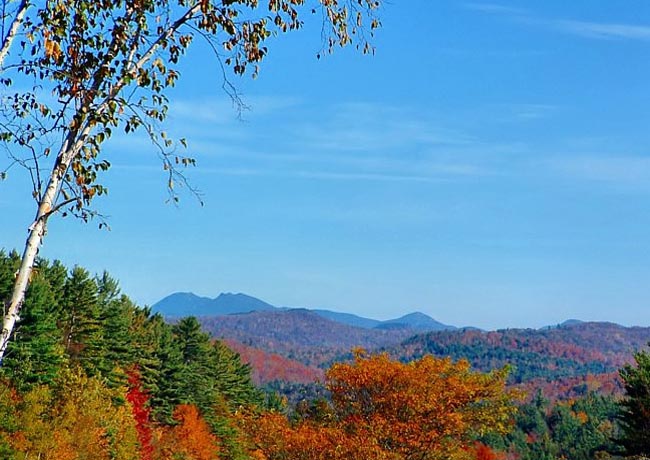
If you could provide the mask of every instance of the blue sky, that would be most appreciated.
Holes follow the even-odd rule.
[[[317,61],[321,35],[313,23],[298,33],[274,39],[258,80],[234,79],[250,108],[240,119],[222,90],[218,68],[201,46],[194,48],[183,67],[181,81],[173,93],[167,131],[187,138],[198,165],[188,173],[193,184],[204,193],[204,207],[186,194],[177,208],[166,204],[165,179],[151,146],[141,137],[120,137],[107,144],[106,153],[114,166],[105,178],[110,194],[95,201],[98,209],[109,216],[110,232],[67,219],[52,221],[41,255],[98,271],[106,269],[120,280],[124,291],[143,304],[149,304],[176,290],[214,297],[221,292],[245,292],[277,305],[328,308],[383,319],[418,310],[446,323],[490,328],[543,326],[574,318],[650,326],[650,61],[650,3],[640,0],[621,3],[601,0],[526,2],[479,2],[412,0],[385,5],[374,58],[344,50]],[[0,214],[6,216],[0,228],[2,247],[21,247],[34,207],[19,176],[0,183]]]

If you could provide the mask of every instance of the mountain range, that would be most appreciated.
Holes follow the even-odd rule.
[[[362,317],[354,314],[338,312],[322,309],[312,309],[277,307],[257,298],[241,293],[221,293],[215,298],[202,297],[192,293],[184,292],[178,292],[169,295],[152,305],[152,309],[166,317],[171,318],[187,316],[208,317],[250,313],[255,312],[280,312],[294,310],[308,310],[323,318],[346,325],[366,329],[406,329],[414,331],[428,331],[451,330],[457,329],[456,327],[442,323],[421,312],[413,312],[399,318],[383,321]]]
[[[510,367],[510,383],[531,391],[535,388],[543,389],[547,397],[558,398],[574,397],[593,390],[606,394],[620,393],[621,387],[617,372],[624,364],[631,362],[634,352],[645,347],[650,340],[650,328],[628,327],[606,322],[585,322],[573,319],[557,325],[536,329],[506,329],[494,331],[484,331],[474,328],[458,328],[443,324],[422,313],[412,313],[393,320],[381,321],[350,314],[324,310],[276,307],[264,301],[242,294],[222,294],[212,300],[189,293],[176,293],[153,305],[153,309],[163,314],[171,321],[186,315],[196,315],[206,331],[215,338],[224,340],[251,365],[255,381],[261,384],[280,385],[304,384],[322,379],[324,372],[332,363],[350,358],[352,349],[360,347],[372,352],[383,351],[402,361],[409,361],[430,354],[455,360],[467,359],[474,369],[487,371],[505,366]]]

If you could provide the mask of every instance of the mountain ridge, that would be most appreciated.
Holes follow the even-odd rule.
[[[405,362],[430,354],[455,360],[467,359],[474,369],[488,371],[506,366],[510,368],[509,382],[526,390],[542,388],[549,397],[578,397],[586,391],[596,390],[603,394],[620,394],[621,386],[616,370],[630,362],[635,351],[644,348],[650,340],[650,328],[637,326],[628,327],[609,322],[584,321],[573,319],[540,328],[506,328],[493,331],[485,331],[470,327],[456,328],[442,324],[420,312],[414,312],[392,320],[380,321],[348,313],[302,308],[281,308],[243,294],[227,294],[220,298],[231,303],[229,307],[198,318],[207,332],[215,338],[239,343],[238,349],[255,370],[256,380],[263,384],[277,379],[303,385],[316,378],[332,363],[349,359],[353,348],[361,347],[372,353],[385,351],[394,358]],[[243,309],[264,308],[260,310],[225,314],[234,310],[235,303]],[[198,300],[193,294],[178,294],[180,299]],[[199,298],[199,305],[209,304]]]
[[[306,309],[326,319],[347,325],[364,329],[409,329],[416,331],[454,330],[458,327],[440,322],[421,312],[412,312],[397,318],[382,321],[350,313],[340,312],[324,309],[277,307],[255,297],[242,293],[222,293],[212,299],[208,297],[199,296],[190,292],[175,292],[165,297],[152,305],[152,309],[166,317],[173,318],[185,316],[199,316],[203,317],[228,315],[264,311],[278,312],[282,311]]]

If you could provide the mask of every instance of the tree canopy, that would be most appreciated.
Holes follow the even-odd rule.
[[[625,397],[621,403],[621,425],[622,433],[620,442],[628,455],[637,455],[650,456],[650,450],[650,413],[650,354],[646,351],[640,351],[634,354],[635,365],[627,364],[620,371],[620,376],[624,383]]]
[[[490,433],[498,435],[511,430],[511,419],[514,413],[513,394],[505,388],[506,369],[487,373],[472,372],[467,361],[453,362],[449,359],[440,359],[429,355],[409,363],[403,363],[390,359],[387,354],[370,355],[358,350],[353,363],[336,363],[326,373],[326,385],[331,395],[331,404],[325,401],[316,402],[305,410],[295,423],[291,424],[279,414],[267,413],[246,422],[257,429],[246,430],[252,437],[252,441],[264,458],[271,460],[288,458],[303,459],[440,459],[469,459],[478,457],[475,448],[477,439]]]

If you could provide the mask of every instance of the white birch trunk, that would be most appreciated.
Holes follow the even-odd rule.
[[[19,318],[20,310],[24,302],[27,289],[39,249],[46,232],[47,220],[53,208],[55,200],[59,190],[63,173],[70,163],[69,159],[65,164],[61,163],[52,170],[46,191],[39,203],[38,209],[35,220],[29,228],[29,233],[23,253],[20,267],[16,275],[11,299],[3,319],[2,330],[0,334],[0,365],[1,365],[12,333]],[[60,155],[63,157],[68,155]]]
[[[2,69],[4,60],[8,54],[12,44],[17,34],[29,6],[28,0],[21,0],[16,15],[12,21],[6,36],[3,39],[2,44],[0,47],[0,70]]]

